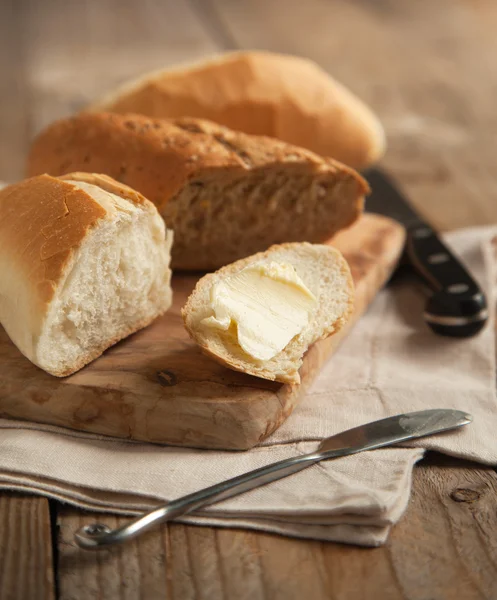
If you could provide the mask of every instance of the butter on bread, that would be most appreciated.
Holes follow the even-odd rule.
[[[185,116],[209,119],[236,130],[251,134],[271,136],[308,149],[323,156],[329,156],[358,169],[375,162],[383,155],[385,148],[385,134],[380,122],[371,110],[351,92],[312,61],[300,57],[257,51],[227,53],[200,63],[153,72],[125,84],[89,106],[86,110],[92,112],[136,113],[158,118],[173,118]]]
[[[42,174],[0,190],[0,323],[20,351],[35,364],[50,374],[61,377],[73,373],[98,356],[111,345],[148,324],[169,308],[172,298],[170,284],[171,272],[169,268],[172,232],[167,230],[154,205],[137,192],[105,176],[85,173],[72,173],[60,178]]]
[[[305,243],[290,243],[273,246],[266,251],[238,261],[200,279],[182,310],[183,319],[188,333],[204,352],[227,367],[266,379],[295,384],[300,382],[299,370],[304,353],[313,342],[338,332],[347,321],[353,309],[354,289],[348,264],[339,251],[331,246]],[[230,302],[220,306],[216,298],[222,285],[228,283],[228,292],[244,273],[260,266],[268,266],[264,275],[271,281],[282,283],[280,287],[273,285],[260,296],[264,282],[254,280],[247,285],[245,281],[235,286],[236,294],[230,296]],[[285,313],[295,321],[296,329],[292,329],[283,322]],[[296,286],[297,293],[289,300],[285,280],[290,286]],[[240,331],[244,337],[249,329],[249,344],[240,343]],[[269,310],[257,311],[264,304]],[[275,269],[274,265],[281,265],[281,270]]]
[[[324,159],[308,151],[271,138],[242,134],[210,122],[196,119],[159,120],[142,116],[96,113],[59,120],[41,133],[32,145],[28,167],[29,176],[46,172],[59,176],[69,171],[85,171],[102,172],[133,187],[155,203],[167,223],[175,231],[175,242],[172,252],[172,268],[191,270],[213,270],[278,243],[307,241],[321,244],[341,229],[352,224],[362,211],[364,195],[369,191],[367,184],[354,170],[331,159]]]
[[[260,261],[248,265],[240,271],[213,284],[210,290],[210,305],[214,314],[200,321],[201,326],[214,328],[237,343],[247,355],[257,360],[269,360],[286,347],[288,343],[308,325],[310,317],[317,305],[317,299],[300,278],[290,263]]]

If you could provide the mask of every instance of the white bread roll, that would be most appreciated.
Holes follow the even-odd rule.
[[[60,176],[69,171],[88,171],[104,173],[138,190],[156,205],[166,222],[174,230],[175,241],[172,253],[173,269],[198,270],[213,270],[278,243],[307,241],[320,244],[354,222],[362,211],[364,195],[369,191],[367,183],[350,167],[272,138],[246,135],[201,119],[152,119],[144,116],[97,113],[80,115],[55,122],[42,132],[33,143],[28,162],[28,175],[47,173]]]
[[[79,173],[72,173],[60,178],[41,175],[7,187],[0,192],[0,323],[21,352],[35,364],[49,373],[61,377],[73,373],[100,355],[105,349],[146,325],[168,309],[171,303],[170,272],[169,266],[172,232],[167,230],[154,205],[135,191],[105,176]]]
[[[354,289],[350,270],[347,263],[339,251],[331,246],[305,243],[290,243],[273,246],[266,251],[238,261],[200,279],[182,310],[185,326],[190,336],[206,354],[227,367],[265,379],[295,384],[300,382],[299,370],[303,356],[311,344],[340,330],[353,312]],[[294,269],[298,278],[314,296],[315,302],[309,314],[308,322],[282,349],[267,360],[258,360],[245,351],[240,342],[240,329],[250,316],[245,306],[240,312],[241,316],[237,323],[232,322],[225,331],[211,327],[209,320],[216,314],[213,310],[213,290],[220,282],[224,282],[251,266],[258,265],[274,266],[275,263]],[[286,312],[284,291],[281,298],[284,304],[280,305],[277,297],[266,303],[269,307],[267,314],[270,319],[278,311]],[[254,330],[257,335],[266,333],[271,323],[256,319]],[[263,303],[268,299],[260,294],[262,283],[254,287],[248,305],[253,299],[257,308],[257,295]],[[292,314],[287,312],[288,320],[292,322]],[[246,296],[246,286],[241,294]]]
[[[186,116],[209,119],[236,130],[251,134],[270,136],[306,148],[323,156],[331,157],[355,168],[362,168],[378,160],[385,152],[385,134],[380,122],[371,110],[353,94],[312,61],[294,56],[254,51],[228,53],[207,61],[170,70],[159,70],[127,83],[85,109],[90,112],[136,113],[152,117],[173,118]]]

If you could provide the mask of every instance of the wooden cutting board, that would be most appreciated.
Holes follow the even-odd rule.
[[[342,251],[350,264],[356,287],[356,307],[353,319],[336,335],[313,345],[306,355],[301,370],[302,385],[294,386],[267,381],[226,369],[201,353],[188,336],[183,326],[180,310],[198,278],[189,274],[173,278],[174,304],[170,311],[147,328],[118,344],[81,371],[65,379],[58,379],[43,372],[23,357],[0,327],[0,416],[62,426],[82,431],[151,442],[208,448],[245,449],[253,447],[272,433],[291,413],[329,356],[334,351],[390,275],[402,250],[405,232],[397,223],[383,217],[365,214],[353,227],[335,237],[331,242]]]

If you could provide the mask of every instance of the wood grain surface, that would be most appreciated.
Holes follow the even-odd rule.
[[[0,327],[0,416],[59,425],[79,430],[144,441],[196,447],[230,449],[246,449],[255,446],[282,424],[302,398],[323,364],[347,334],[394,269],[403,247],[404,232],[400,225],[384,217],[366,214],[351,228],[339,234],[332,243],[344,253],[351,268],[356,290],[355,314],[338,334],[314,344],[306,355],[300,371],[302,383],[296,386],[267,381],[227,369],[201,353],[184,328],[180,311],[199,276],[175,276],[172,283],[174,300],[172,308],[149,327],[121,342],[75,375],[61,379],[46,374],[23,357]]]
[[[48,501],[44,498],[23,497],[19,495],[4,493],[0,497],[0,600],[50,600],[54,598],[54,582],[52,562],[52,549]]]
[[[493,470],[451,459],[431,457],[415,470],[413,496],[405,518],[395,527],[386,546],[378,549],[361,549],[328,543],[287,539],[270,534],[169,524],[151,532],[123,547],[97,553],[88,553],[77,548],[73,541],[74,531],[96,516],[72,509],[60,511],[60,547],[59,570],[62,597],[74,600],[100,598],[137,598],[179,600],[193,599],[294,600],[308,599],[365,600],[373,599],[384,600],[494,600],[497,596],[497,554],[495,497],[497,493],[497,475]],[[112,527],[125,523],[127,519],[99,516]]]
[[[294,53],[313,58],[373,106],[385,124],[390,146],[384,162],[410,194],[418,209],[442,229],[497,222],[496,173],[497,118],[495,108],[497,3],[493,0],[230,0],[101,0],[97,2],[65,2],[61,0],[5,0],[0,6],[0,178],[12,180],[22,176],[25,152],[34,133],[54,118],[68,114],[125,79],[146,70],[197,58],[217,50],[252,47]],[[178,525],[151,533],[145,549],[135,544],[110,557],[79,553],[69,545],[72,530],[83,520],[80,511],[67,508],[59,511],[59,523],[65,536],[59,544],[60,598],[274,598],[329,598],[343,600],[469,600],[497,598],[495,586],[496,475],[492,470],[437,457],[415,469],[412,502],[384,548],[373,550],[286,539],[259,533]],[[26,553],[22,565],[10,556],[33,543],[26,527],[0,548],[0,574],[26,578],[40,567],[35,551]],[[14,505],[36,505],[38,498],[13,498]],[[0,523],[13,514],[3,501],[0,505]],[[133,553],[133,562],[121,562],[120,552]],[[46,519],[49,511],[45,508],[38,519]]]

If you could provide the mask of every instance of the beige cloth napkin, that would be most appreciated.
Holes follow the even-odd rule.
[[[180,520],[191,523],[259,529],[297,537],[330,540],[374,546],[385,542],[390,528],[402,516],[409,498],[413,465],[428,448],[490,464],[497,463],[497,413],[493,322],[477,337],[461,340],[434,336],[422,320],[423,296],[411,283],[402,282],[383,290],[318,378],[309,393],[282,427],[259,448],[243,453],[183,449],[116,440],[54,427],[0,419],[0,487],[47,495],[83,507],[132,515],[166,501],[269,463],[312,450],[321,438],[356,425],[398,413],[429,408],[450,407],[472,412],[475,422],[462,430],[421,440],[410,447],[385,449],[321,463],[288,478],[214,505]],[[496,265],[491,242],[495,229],[468,229],[447,235],[447,239],[488,292],[493,314],[493,293]]]

